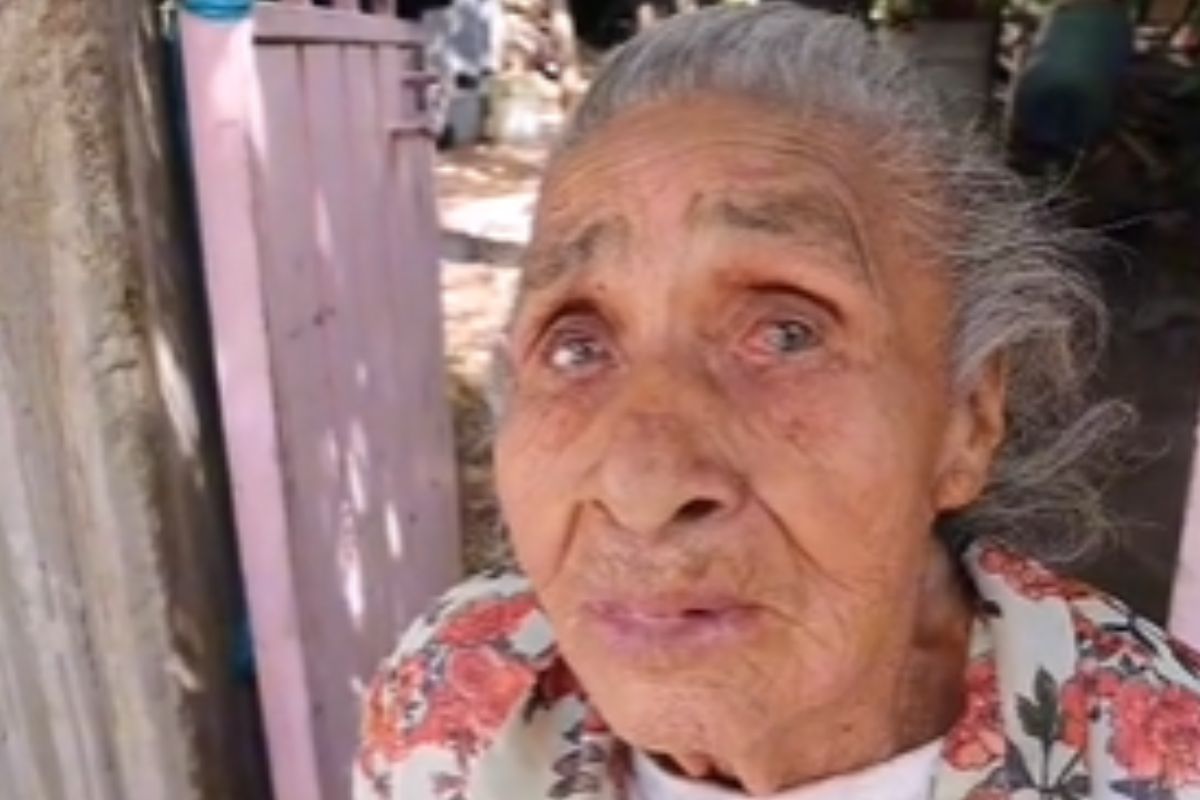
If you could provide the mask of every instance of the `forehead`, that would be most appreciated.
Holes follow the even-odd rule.
[[[823,164],[852,178],[862,164],[860,147],[866,143],[866,132],[835,118],[814,112],[801,115],[748,97],[707,93],[646,103],[622,111],[576,140],[553,164],[546,188],[566,188],[576,176],[593,177],[618,167],[643,168],[660,159],[674,157],[675,163],[694,162],[698,154],[720,156],[760,177],[767,177],[776,166],[798,160]],[[610,159],[618,153],[627,157],[621,164]]]
[[[535,288],[588,259],[600,248],[615,246],[681,226],[737,230],[838,247],[866,263],[871,245],[864,231],[887,193],[881,175],[862,155],[867,149],[861,134],[829,122],[802,120],[747,100],[725,97],[705,97],[667,102],[625,112],[588,136],[554,161],[544,183],[526,269],[526,284]]]

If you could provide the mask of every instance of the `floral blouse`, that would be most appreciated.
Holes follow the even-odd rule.
[[[933,800],[1071,800],[1089,798],[1149,800],[1200,800],[1200,656],[1129,610],[1124,604],[1085,585],[1057,577],[1037,563],[995,543],[975,543],[963,557],[980,599],[965,678],[966,699],[962,716],[947,734],[927,796]],[[524,579],[511,573],[493,573],[461,583],[412,626],[371,685],[365,703],[363,740],[354,770],[354,800],[625,800],[628,754],[593,709],[556,650],[552,631]]]

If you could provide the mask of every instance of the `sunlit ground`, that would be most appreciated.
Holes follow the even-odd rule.
[[[440,153],[437,178],[443,233],[443,295],[448,373],[458,452],[465,567],[472,571],[497,561],[503,551],[491,481],[489,417],[485,400],[491,351],[512,300],[520,251],[526,239],[541,164],[546,148],[479,145]]]

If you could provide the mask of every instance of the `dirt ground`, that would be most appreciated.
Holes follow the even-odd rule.
[[[519,253],[527,235],[540,165],[545,156],[544,149],[482,146],[445,151],[439,161],[437,177],[443,232],[443,294],[446,352],[459,467],[465,562],[468,571],[476,571],[503,558],[505,549],[491,483],[489,412],[487,402],[489,367],[494,343],[503,326],[514,295]]]
[[[1197,281],[1200,227],[1193,218],[1169,216],[1115,232],[1121,247],[1097,267],[1115,322],[1111,350],[1095,391],[1130,399],[1142,417],[1130,445],[1139,456],[1134,465],[1115,479],[1107,491],[1120,521],[1121,540],[1080,573],[1131,602],[1138,610],[1158,620],[1165,618],[1190,466],[1200,377],[1200,288]],[[447,353],[458,442],[467,569],[475,570],[496,561],[505,551],[491,485],[488,412],[485,400],[490,352],[512,300],[521,245],[526,237],[544,150],[483,146],[444,153],[438,171],[445,257],[443,276]]]

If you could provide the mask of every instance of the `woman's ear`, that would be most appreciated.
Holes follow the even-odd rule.
[[[1007,379],[1007,362],[1003,356],[996,355],[986,363],[968,392],[958,397],[953,406],[943,445],[939,469],[936,477],[933,497],[935,510],[939,513],[960,509],[968,505],[978,497],[986,484],[995,455],[1004,438]]]

